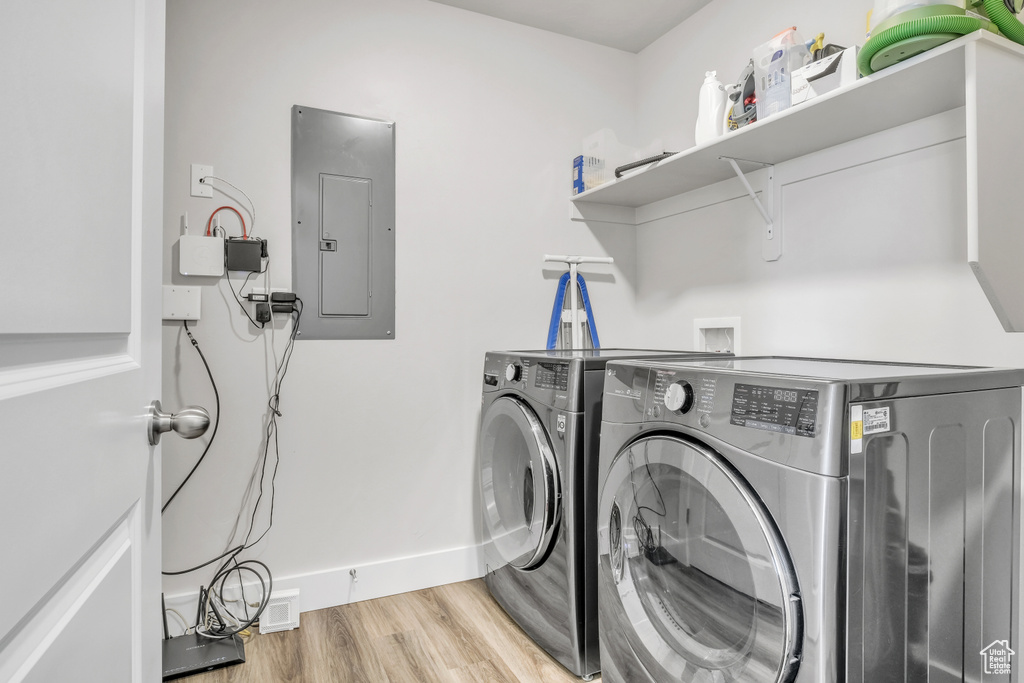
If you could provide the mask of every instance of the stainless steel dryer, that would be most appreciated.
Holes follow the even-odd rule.
[[[485,549],[487,569],[485,580],[493,596],[533,640],[573,673],[588,679],[600,669],[597,636],[596,531],[598,443],[605,364],[612,359],[661,356],[705,357],[709,354],[621,349],[493,352],[485,355],[479,457],[485,528],[491,537]]]
[[[618,361],[607,366],[600,457],[601,479],[598,518],[600,648],[605,682],[793,683],[978,682],[1016,680],[997,667],[1018,644],[1020,423],[1023,371],[766,357],[674,362]]]

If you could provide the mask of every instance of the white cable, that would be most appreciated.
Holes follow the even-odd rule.
[[[202,630],[197,626],[195,630],[196,633],[210,639],[224,639],[232,637],[235,634],[227,635],[215,634],[208,630],[210,628],[211,614],[210,606],[216,596],[212,595],[213,592],[212,587],[207,593],[207,598],[205,602],[205,618],[203,624],[206,630]],[[222,618],[227,621],[233,621],[236,628],[240,625],[235,619],[228,614],[226,608],[223,603],[223,601],[217,600],[224,611]]]
[[[256,219],[254,203],[245,192],[235,185],[225,179],[211,175],[201,177],[200,182],[205,183],[207,179],[216,180],[225,184],[242,194],[250,204],[251,223],[248,231],[250,237],[254,236]]]
[[[181,613],[174,608],[166,608],[165,612],[166,611],[174,614],[180,621],[183,627],[185,635],[192,628],[185,619]]]

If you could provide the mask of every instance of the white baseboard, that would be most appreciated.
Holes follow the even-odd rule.
[[[469,546],[420,555],[283,577],[274,576],[274,592],[281,590],[300,589],[299,611],[304,612],[408,592],[441,585],[482,577],[485,572],[482,546]],[[165,597],[166,607],[175,609],[191,622],[197,611],[198,589],[192,592]],[[181,634],[181,627],[172,616],[167,620],[172,635]]]

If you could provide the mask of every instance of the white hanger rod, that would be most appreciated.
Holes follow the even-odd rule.
[[[551,255],[545,254],[543,258],[545,262],[562,262],[568,264],[595,263],[601,263],[610,264],[614,263],[613,257],[597,257],[569,255]]]

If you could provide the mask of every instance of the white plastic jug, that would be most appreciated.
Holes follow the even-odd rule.
[[[695,128],[695,143],[700,145],[710,141],[722,135],[724,131],[724,120],[727,97],[724,85],[717,78],[715,71],[708,71],[704,82],[700,90],[697,122]]]

